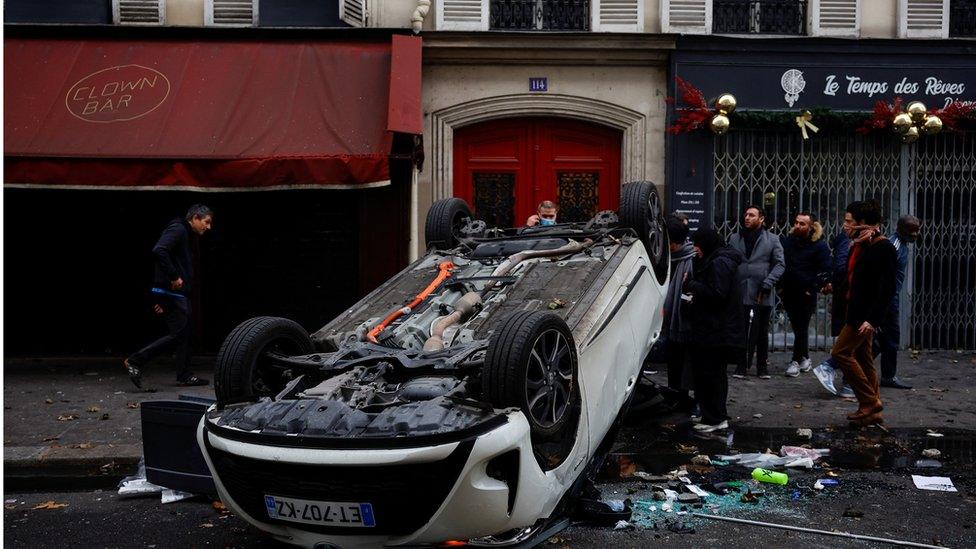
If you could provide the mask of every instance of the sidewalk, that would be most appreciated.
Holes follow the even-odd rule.
[[[72,361],[69,366],[50,361],[34,364],[28,361],[6,362],[4,373],[4,475],[8,482],[77,482],[82,478],[105,485],[133,471],[142,454],[139,403],[149,400],[178,399],[180,394],[213,397],[212,387],[177,387],[174,370],[163,364],[146,368],[144,386],[157,392],[137,391],[118,361],[99,361]],[[899,376],[916,387],[909,391],[883,388],[886,426],[899,428],[959,429],[976,431],[976,353],[925,352],[915,356],[906,351],[899,358]],[[856,405],[826,393],[810,372],[793,379],[782,376],[789,354],[774,353],[771,357],[773,379],[760,380],[754,376],[744,380],[729,379],[729,410],[734,425],[776,428],[818,428],[846,424],[844,418]],[[212,358],[203,358],[195,367],[195,373],[212,380]],[[653,376],[658,383],[666,383],[665,371]],[[815,361],[825,356],[818,352]]]
[[[47,359],[36,363],[29,360],[6,361],[4,368],[4,476],[7,483],[29,487],[76,485],[107,486],[134,472],[142,453],[140,402],[152,400],[177,400],[180,394],[213,397],[212,387],[181,387],[176,385],[174,369],[164,362],[154,364],[144,370],[143,390],[138,390],[129,379],[119,360],[72,359],[66,364]],[[194,361],[195,373],[212,380],[212,357]]]

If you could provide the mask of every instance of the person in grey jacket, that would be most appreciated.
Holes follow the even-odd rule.
[[[692,275],[692,265],[695,252],[692,244],[688,239],[689,227],[683,220],[673,214],[668,218],[667,228],[671,258],[671,276],[663,308],[664,318],[661,336],[665,341],[665,351],[668,379],[668,388],[674,390],[676,397],[675,409],[691,411],[695,403],[689,396],[689,391],[693,388],[689,346],[690,340],[691,323],[682,299],[682,285]]]
[[[770,316],[775,303],[775,294],[773,290],[785,270],[784,252],[780,239],[764,229],[765,213],[761,206],[751,205],[744,210],[742,228],[730,236],[729,245],[743,254],[745,260],[738,266],[736,279],[741,291],[744,308],[746,332],[746,350],[739,359],[733,377],[740,378],[746,376],[753,352],[756,353],[757,375],[763,379],[769,379],[768,364],[768,333]]]

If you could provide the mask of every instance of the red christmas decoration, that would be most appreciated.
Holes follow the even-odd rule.
[[[941,119],[944,129],[951,131],[959,131],[958,127],[962,123],[976,121],[976,104],[970,103],[965,103],[958,101],[954,101],[944,108],[931,111],[928,114],[937,116]]]
[[[942,121],[943,129],[950,131],[959,131],[959,125],[968,121],[976,121],[976,104],[970,104],[956,101],[941,109],[930,109],[927,114],[931,116],[936,116]],[[881,101],[876,102],[873,112],[870,118],[864,122],[862,126],[855,131],[859,133],[866,134],[876,130],[882,130],[891,129],[892,121],[896,115],[902,112],[903,99],[897,96],[891,104]]]
[[[702,127],[713,114],[700,90],[678,76],[675,76],[675,82],[681,94],[681,101],[690,107],[676,108],[678,117],[674,124],[667,128],[667,132],[671,134],[678,134],[693,131]],[[668,96],[667,101],[671,103],[676,103],[674,98]]]

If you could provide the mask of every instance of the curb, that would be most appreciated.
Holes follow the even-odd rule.
[[[34,491],[47,489],[88,488],[115,487],[122,478],[134,473],[142,456],[142,444],[99,445],[86,450],[67,446],[9,446],[4,448],[4,481],[6,490],[25,490]]]

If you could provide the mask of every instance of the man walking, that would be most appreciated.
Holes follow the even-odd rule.
[[[785,373],[786,377],[796,377],[801,372],[808,372],[812,368],[808,349],[809,328],[810,320],[816,308],[818,292],[829,284],[830,272],[830,251],[826,243],[822,238],[822,227],[813,214],[806,212],[801,212],[796,215],[793,227],[789,234],[781,238],[785,260],[785,270],[779,284],[782,291],[781,297],[794,334],[794,342],[792,359]]]
[[[696,261],[693,274],[683,283],[683,291],[690,295],[691,329],[691,355],[695,396],[701,411],[701,422],[693,426],[697,432],[710,432],[729,428],[727,411],[728,381],[727,366],[729,352],[741,355],[744,342],[743,306],[739,285],[736,281],[736,271],[743,260],[741,253],[725,244],[713,227],[698,228],[693,237],[695,253],[700,259]]]
[[[160,353],[175,350],[178,369],[177,380],[181,386],[194,386],[207,385],[208,381],[194,375],[190,370],[191,309],[189,299],[189,292],[193,277],[193,270],[190,239],[201,236],[211,229],[214,212],[206,206],[197,204],[190,207],[183,219],[173,219],[164,230],[153,250],[155,261],[154,285],[152,292],[155,302],[153,309],[156,314],[161,315],[166,325],[168,333],[127,358],[124,363],[131,379],[138,389],[142,387],[141,369],[147,362]]]
[[[864,202],[854,216],[855,224],[848,263],[847,309],[844,326],[834,344],[831,354],[836,364],[843,370],[845,379],[853,389],[859,405],[857,411],[847,416],[851,422],[861,425],[867,425],[882,422],[882,402],[880,398],[878,373],[875,369],[872,348],[872,342],[876,327],[880,325],[894,294],[895,284],[896,254],[893,244],[880,232],[881,210],[876,200]]]
[[[736,276],[743,302],[746,331],[746,349],[737,360],[738,364],[733,376],[737,378],[745,377],[754,349],[756,354],[757,375],[762,379],[769,379],[768,366],[768,331],[771,312],[775,302],[774,288],[786,268],[781,241],[764,228],[765,214],[761,206],[751,205],[745,209],[742,229],[730,237],[729,245],[744,257],[737,270]]]
[[[664,340],[668,379],[668,387],[676,393],[676,408],[685,408],[690,412],[694,405],[688,394],[693,387],[688,345],[690,336],[691,324],[682,305],[682,284],[691,276],[693,260],[695,253],[692,243],[687,240],[689,229],[686,223],[679,217],[672,215],[668,218],[667,227],[670,248],[671,276],[663,308],[664,316],[661,336]]]
[[[897,252],[897,264],[895,294],[876,335],[875,356],[881,355],[881,386],[900,389],[911,389],[911,386],[901,381],[897,376],[897,353],[900,341],[899,305],[901,292],[905,280],[909,256],[908,245],[917,242],[921,223],[919,219],[911,215],[905,215],[898,220],[896,232],[888,237]]]

